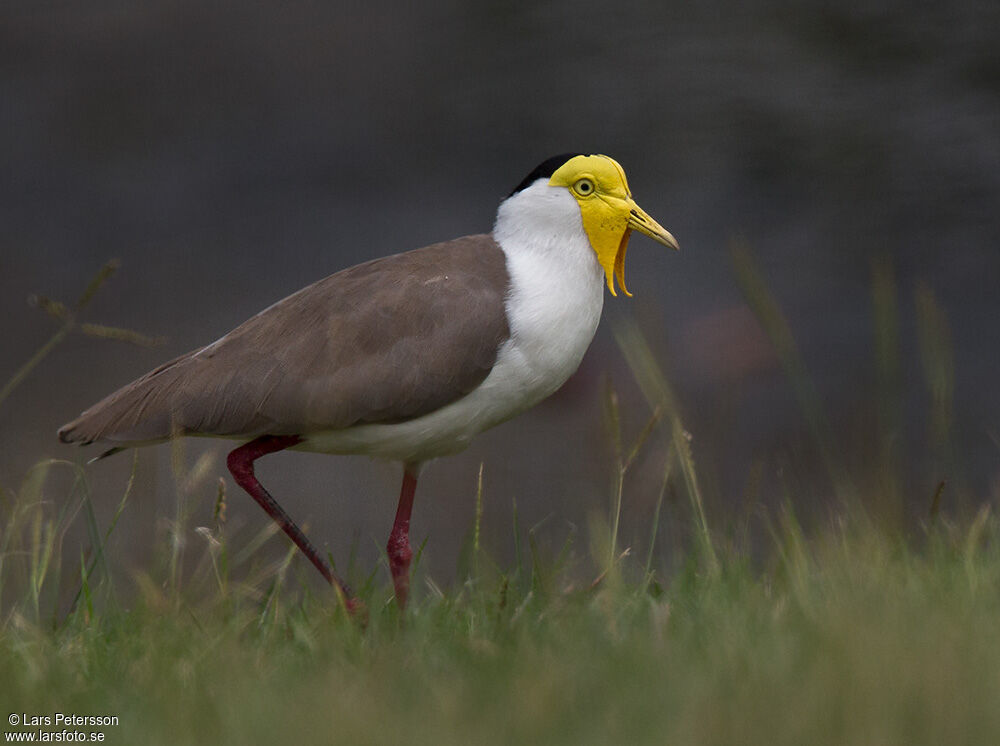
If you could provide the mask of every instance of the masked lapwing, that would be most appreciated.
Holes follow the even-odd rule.
[[[361,454],[403,462],[403,482],[387,553],[398,605],[407,603],[411,552],[408,531],[418,472],[426,460],[462,451],[476,434],[510,419],[555,392],[577,368],[594,335],[601,315],[605,286],[616,296],[616,285],[626,293],[623,262],[633,229],[670,248],[678,248],[676,240],[633,201],[623,169],[615,160],[603,155],[563,154],[542,162],[500,203],[492,233],[464,237],[360,264],[333,274],[270,306],[215,342],[171,360],[108,396],[58,431],[63,443],[109,443],[112,451],[162,442],[178,435],[218,436],[243,442],[226,459],[234,480],[264,508],[353,609],[353,595],[299,528],[254,476],[254,461],[282,449],[341,454]]]

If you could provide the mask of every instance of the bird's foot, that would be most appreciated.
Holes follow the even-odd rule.
[[[366,605],[360,598],[344,596],[342,600],[349,617],[360,625],[362,629],[366,628],[368,624],[369,618],[368,610]]]

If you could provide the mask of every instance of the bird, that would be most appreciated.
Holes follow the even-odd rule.
[[[278,301],[212,343],[172,359],[107,396],[57,431],[61,442],[85,445],[98,442],[113,446],[98,457],[183,436],[215,436],[240,442],[226,457],[233,480],[265,510],[337,592],[350,612],[364,607],[293,520],[255,477],[254,464],[258,458],[283,450],[366,455],[403,464],[402,486],[386,550],[397,606],[403,611],[408,600],[412,552],[409,529],[418,475],[426,461],[462,451],[476,434],[519,415],[556,391],[578,367],[597,330],[604,303],[604,288],[617,297],[616,286],[629,296],[623,268],[630,235],[634,230],[669,248],[679,249],[676,239],[634,202],[623,168],[611,157],[598,154],[564,153],[542,161],[500,202],[491,233],[466,236],[376,259],[337,272]]]

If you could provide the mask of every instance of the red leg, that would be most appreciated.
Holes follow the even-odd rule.
[[[360,601],[354,598],[349,588],[331,569],[308,539],[283,509],[256,479],[254,471],[254,461],[262,456],[291,447],[302,441],[298,436],[274,436],[264,435],[230,452],[227,458],[227,465],[237,483],[256,501],[293,541],[329,583],[339,590],[349,611],[353,612],[360,607]]]
[[[408,538],[411,514],[419,468],[419,464],[405,464],[402,485],[395,521],[387,545],[387,552],[390,570],[392,575],[397,603],[401,610],[406,607],[409,585],[409,568],[413,553]]]

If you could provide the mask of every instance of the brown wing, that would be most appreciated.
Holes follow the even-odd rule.
[[[107,397],[58,431],[63,442],[106,440],[125,442],[155,441],[169,437],[173,432],[251,437],[262,434],[294,434],[344,428],[360,423],[403,421],[426,414],[469,393],[485,378],[495,363],[498,348],[509,335],[504,303],[509,283],[504,254],[489,235],[470,236],[365,263],[336,273],[276,303],[214,343],[170,361]]]

